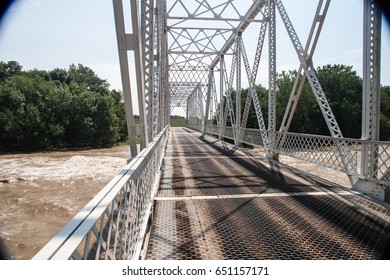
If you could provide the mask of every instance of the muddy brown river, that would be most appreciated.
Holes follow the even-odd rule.
[[[125,145],[107,149],[98,149],[75,151],[45,152],[26,154],[18,154],[0,155],[0,240],[3,254],[5,253],[8,258],[22,260],[30,259],[80,210],[125,166],[129,155],[129,147]]]

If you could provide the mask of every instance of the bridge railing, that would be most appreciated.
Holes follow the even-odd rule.
[[[148,225],[148,221],[152,208],[154,196],[158,187],[158,177],[164,154],[169,131],[168,125],[146,149],[142,151],[113,179],[47,244],[32,259],[58,259],[62,260],[69,259],[138,259],[141,253],[145,234]]]
[[[262,131],[258,129],[245,128],[241,142],[253,146],[262,148],[267,152],[272,152],[306,161],[315,164],[329,168],[384,185],[390,186],[390,142],[378,141],[368,141],[359,139],[343,138],[336,138],[328,136],[312,135],[296,133],[287,133],[266,131],[269,139],[274,139],[273,143],[266,148],[263,142],[261,135]],[[368,174],[361,173],[361,152],[362,148],[370,150],[368,162],[374,162],[377,164],[370,166]],[[223,138],[234,140],[233,137],[232,127],[225,127]],[[213,125],[208,125],[207,133],[218,136],[219,131],[217,126]],[[340,147],[348,147],[348,159],[340,152]]]

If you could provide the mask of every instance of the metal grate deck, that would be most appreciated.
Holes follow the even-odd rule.
[[[147,259],[336,259],[390,259],[390,208],[353,193],[321,183],[316,184],[306,178],[301,178],[289,170],[270,168],[240,151],[229,152],[220,144],[209,139],[200,139],[198,133],[188,133],[181,129],[172,129],[161,180],[160,190],[156,198],[152,228],[147,255]]]

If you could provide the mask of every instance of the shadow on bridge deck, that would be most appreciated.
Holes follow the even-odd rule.
[[[274,163],[269,163],[267,159],[255,156],[210,137],[201,138],[199,133],[181,128],[172,128],[168,142],[159,191],[155,200],[154,215],[146,259],[354,259],[390,259],[390,207],[375,202],[331,183],[308,176]]]

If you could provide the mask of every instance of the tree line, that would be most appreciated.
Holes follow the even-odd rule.
[[[80,64],[76,65],[72,64],[68,69],[57,68],[50,71],[36,69],[25,71],[17,61],[0,62],[0,150],[33,150],[51,148],[90,147],[109,147],[128,140],[123,97],[120,91],[110,90],[107,81],[100,78],[89,68]],[[316,69],[318,78],[325,93],[342,132],[345,137],[360,138],[361,134],[362,92],[362,80],[350,66],[340,65],[327,65]],[[310,86],[306,80],[289,132],[293,132],[325,135],[329,135],[328,129]],[[279,127],[297,74],[295,71],[283,71],[277,75],[277,127]],[[390,140],[390,86],[382,86],[380,99],[381,107],[381,113],[380,140]],[[257,84],[256,88],[266,125],[268,121],[268,97],[267,88]],[[247,127],[258,128],[255,111],[252,105],[248,118]],[[248,89],[242,89],[241,104],[244,105]],[[232,102],[235,110],[235,95],[233,91]]]
[[[109,84],[104,80],[99,78],[91,69],[80,64],[76,65],[72,64],[68,69],[57,68],[50,71],[36,70],[23,71],[22,66],[15,61],[0,62],[0,148],[4,150],[32,150],[48,148],[89,147],[108,147],[127,140],[127,133],[124,106],[121,92],[109,89]]]
[[[328,65],[316,68],[316,74],[344,137],[355,138],[361,138],[362,105],[362,87],[363,81],[352,68],[352,66],[340,65]],[[306,79],[289,131],[292,132],[322,135],[330,135],[329,131],[319,106],[308,81]],[[277,89],[276,110],[277,130],[280,127],[289,98],[292,89],[297,75],[296,71],[284,71],[277,74]],[[380,140],[386,141],[390,140],[390,86],[381,86],[380,104],[381,108],[380,123]],[[256,90],[260,103],[266,126],[268,123],[268,90],[261,85],[257,85]],[[256,114],[253,106],[251,106],[246,127],[253,128],[258,128]],[[243,108],[248,93],[248,89],[243,89],[241,93],[241,103]],[[236,110],[236,93],[232,92],[232,100],[234,111]],[[228,119],[228,125],[230,125],[230,119]],[[214,116],[214,124],[216,120]]]

